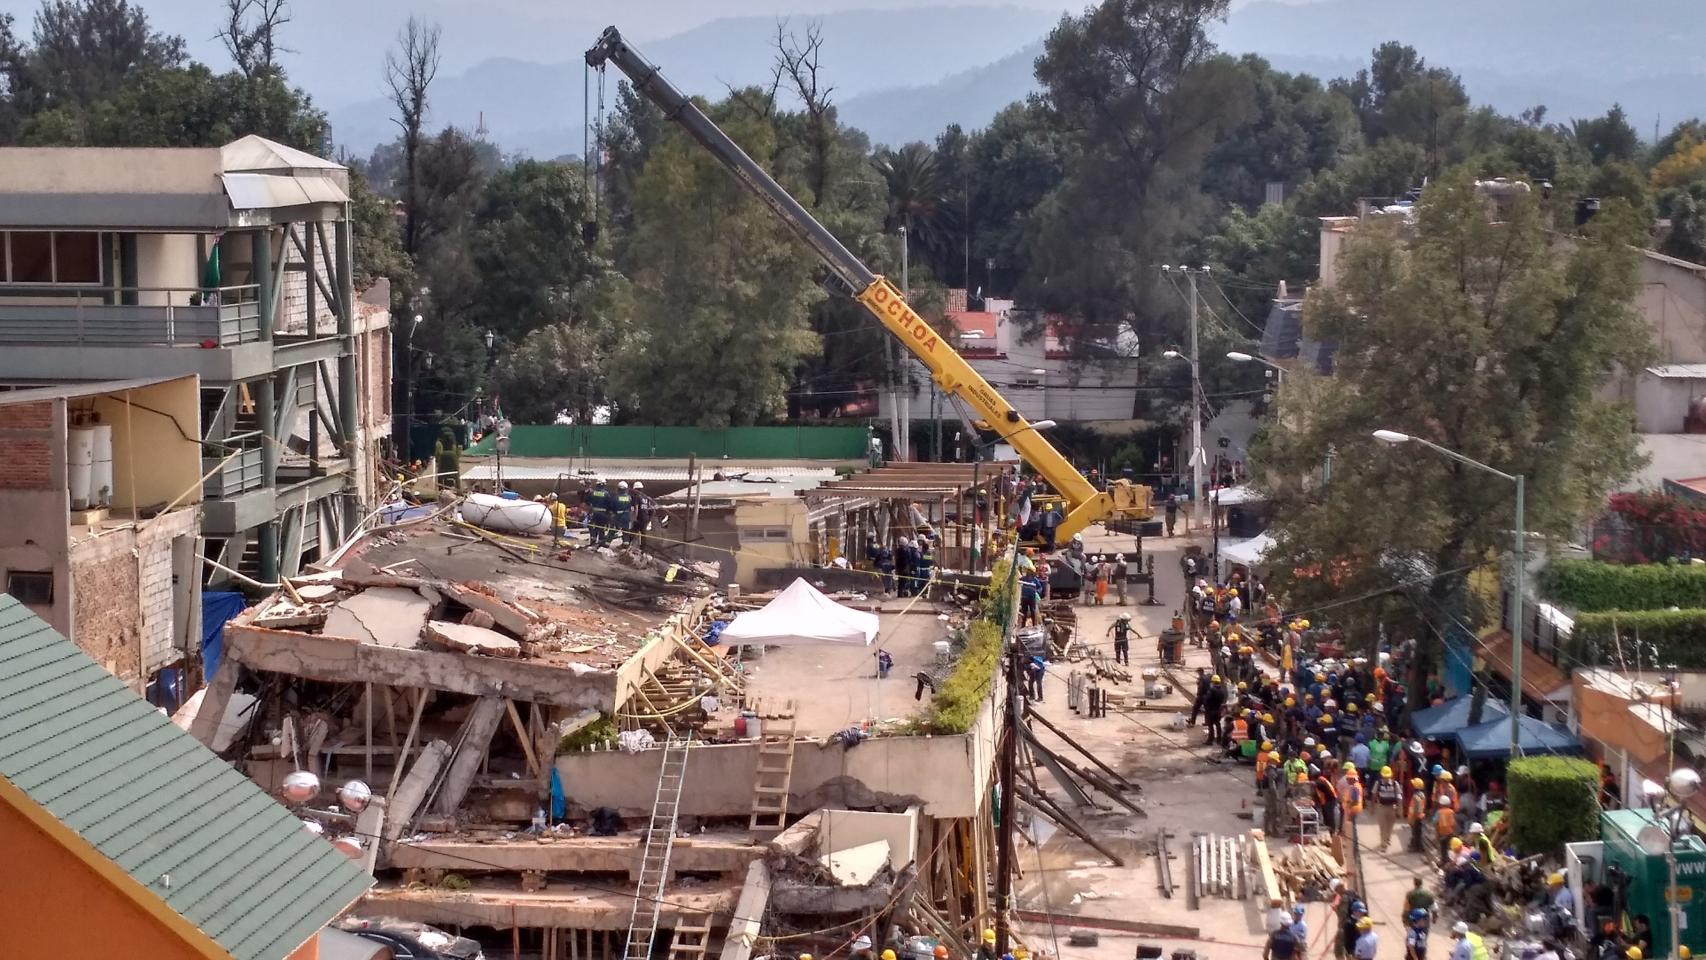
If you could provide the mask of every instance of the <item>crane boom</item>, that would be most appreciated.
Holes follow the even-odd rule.
[[[1118,517],[1147,520],[1153,515],[1148,487],[1119,480],[1099,492],[1017,410],[911,308],[894,284],[865,265],[638,51],[613,26],[606,29],[584,59],[594,69],[611,63],[629,78],[639,92],[662,110],[664,117],[680,126],[763,202],[818,255],[843,287],[923,363],[940,389],[963,400],[1060,495],[1067,509],[1056,536],[1067,537],[1098,521]]]

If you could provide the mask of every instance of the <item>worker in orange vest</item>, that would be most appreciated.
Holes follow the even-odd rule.
[[[1346,836],[1354,834],[1356,817],[1361,812],[1364,802],[1364,793],[1359,774],[1353,763],[1345,762],[1342,768],[1342,776],[1337,785],[1337,790],[1341,814],[1341,825]]]

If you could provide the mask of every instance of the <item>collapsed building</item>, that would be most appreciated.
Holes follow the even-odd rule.
[[[953,670],[963,639],[952,603],[881,599],[874,591],[842,595],[879,618],[878,646],[748,648],[736,655],[715,641],[716,625],[765,597],[728,600],[713,592],[715,573],[630,552],[551,547],[547,538],[504,537],[462,523],[446,507],[363,534],[228,623],[207,683],[180,721],[275,795],[298,770],[330,783],[360,778],[378,799],[341,832],[377,879],[356,913],[428,923],[533,957],[556,958],[704,954],[742,960],[787,936],[789,952],[879,933],[895,921],[954,941],[990,910],[986,884],[995,849],[988,806],[997,738],[993,694],[965,733],[925,733],[930,699],[916,673],[938,680]],[[896,660],[894,675],[880,679],[873,655],[879,646]]]

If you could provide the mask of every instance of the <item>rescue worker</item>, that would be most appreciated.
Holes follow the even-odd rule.
[[[632,521],[633,499],[629,491],[629,485],[627,481],[620,481],[612,505],[612,539],[619,534],[626,538],[629,533]]]
[[[547,500],[551,523],[553,543],[553,547],[560,547],[567,537],[567,524],[568,512],[566,504],[559,499],[555,492],[548,494]]]
[[[636,547],[641,546],[646,532],[650,527],[655,505],[653,501],[644,493],[644,483],[636,480],[632,487],[634,506],[632,525],[633,542]]]
[[[1363,788],[1358,771],[1353,763],[1346,761],[1342,766],[1342,776],[1336,785],[1340,808],[1342,829],[1347,836],[1354,834],[1356,818],[1362,810],[1364,803]]]
[[[1127,604],[1126,583],[1128,572],[1128,564],[1122,553],[1116,553],[1112,565],[1112,578],[1117,600],[1117,604],[1123,606]]]
[[[914,571],[916,587],[914,592],[929,601],[932,584],[933,569],[935,564],[932,542],[929,538],[920,536],[916,553]]]
[[[591,511],[590,520],[593,543],[600,546],[609,540],[610,511],[612,506],[612,498],[604,479],[597,479],[588,500],[588,505]]]
[[[1365,915],[1357,919],[1356,928],[1358,934],[1354,943],[1353,952],[1356,960],[1375,960],[1378,943],[1378,936],[1373,930],[1373,919]]]
[[[878,541],[873,533],[867,536],[866,559],[878,573],[884,594],[893,594],[895,589],[894,576],[894,564],[891,552]],[[1034,602],[1031,611],[1034,615],[1035,609]]]
[[[1212,675],[1210,686],[1204,701],[1204,717],[1208,735],[1207,742],[1212,744],[1222,739],[1224,731],[1222,716],[1226,706],[1227,691],[1220,675]]]
[[[1436,835],[1439,846],[1439,855],[1442,867],[1449,866],[1451,857],[1451,842],[1457,839],[1455,795],[1440,791],[1436,788],[1433,805],[1434,811]],[[1441,777],[1447,777],[1450,773],[1444,773]]]
[[[1131,638],[1135,631],[1132,626],[1132,618],[1130,613],[1121,613],[1110,627],[1108,632],[1113,638],[1113,650],[1116,663],[1130,666],[1129,652]]]
[[[1476,851],[1480,853],[1481,863],[1490,866],[1497,861],[1498,854],[1490,838],[1485,832],[1483,824],[1477,822],[1471,824],[1468,831],[1470,840]]]
[[[977,952],[977,960],[997,960],[996,945],[996,935],[994,929],[985,929],[982,933],[981,942]]]
[[[1426,910],[1412,908],[1407,915],[1409,922],[1405,938],[1405,960],[1425,960],[1429,929],[1427,921],[1428,915]]]
[[[1370,788],[1371,798],[1375,807],[1380,836],[1379,851],[1385,851],[1389,846],[1402,799],[1401,785],[1393,778],[1393,772],[1391,766],[1382,766],[1379,771],[1379,775]]]
[[[1187,721],[1187,726],[1195,726],[1199,714],[1204,713],[1208,696],[1211,686],[1210,674],[1207,668],[1199,667],[1197,671],[1197,683],[1192,705],[1192,709]]]

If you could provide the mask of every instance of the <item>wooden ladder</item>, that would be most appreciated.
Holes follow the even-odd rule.
[[[710,915],[702,912],[682,912],[674,930],[674,936],[668,954],[668,960],[701,960],[705,955],[709,944],[710,932]]]
[[[797,721],[795,701],[788,701],[779,709],[767,709],[761,704],[756,711],[763,724],[758,746],[753,803],[749,829],[754,835],[775,835],[786,827]]]

